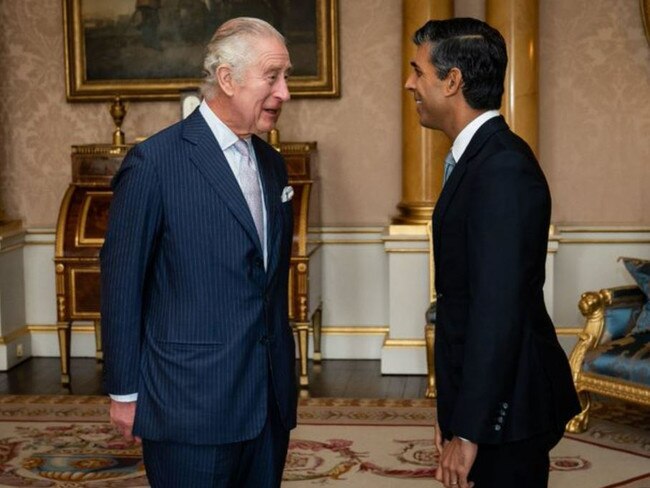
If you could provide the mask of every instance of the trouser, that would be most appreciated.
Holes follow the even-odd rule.
[[[276,488],[280,486],[289,442],[289,432],[282,424],[277,404],[270,388],[269,403],[266,423],[257,437],[246,441],[220,445],[197,445],[152,441],[143,439],[143,456],[148,479],[153,488]]]
[[[479,444],[477,456],[468,477],[469,481],[474,481],[476,488],[544,488],[548,487],[549,467],[550,463],[549,452],[561,439],[563,432],[552,431],[524,440],[498,445]]]

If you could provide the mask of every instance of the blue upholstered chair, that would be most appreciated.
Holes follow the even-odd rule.
[[[643,405],[650,406],[650,328],[640,322],[649,307],[648,297],[644,291],[649,283],[641,281],[638,286],[628,286],[604,289],[597,292],[588,292],[583,294],[578,306],[586,322],[570,358],[574,381],[582,406],[582,411],[567,424],[567,431],[575,433],[585,431],[588,425],[591,392]],[[644,261],[634,260],[637,264]]]

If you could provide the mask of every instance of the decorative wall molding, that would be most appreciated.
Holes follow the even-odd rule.
[[[414,235],[407,238],[388,234],[386,227],[310,227],[310,243],[319,242],[318,254],[323,263],[321,281],[323,309],[322,352],[324,358],[353,359],[378,359],[383,355],[406,372],[420,371],[424,364],[424,339],[418,336],[424,327],[424,309],[422,313],[422,327],[411,327],[402,336],[391,336],[389,263],[391,259],[416,259],[418,263],[426,261],[426,237]],[[0,309],[0,369],[5,369],[30,356],[58,356],[58,340],[56,332],[56,296],[54,282],[54,250],[55,230],[48,228],[31,228],[0,237],[0,271],[21,274],[2,281],[5,290],[11,282],[22,288],[11,301]],[[548,253],[553,253],[553,280],[552,284],[553,315],[560,341],[566,350],[570,350],[582,326],[582,318],[577,308],[577,302],[582,292],[631,282],[626,272],[616,258],[621,255],[650,258],[650,227],[556,226]],[[72,328],[72,357],[95,357],[93,323],[75,322]],[[406,289],[415,278],[405,276],[399,286]],[[18,343],[23,345],[24,358],[16,358],[15,353]],[[412,357],[409,364],[401,364],[407,356]]]

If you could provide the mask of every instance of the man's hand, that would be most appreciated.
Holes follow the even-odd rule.
[[[451,441],[445,442],[440,453],[439,465],[436,471],[436,479],[441,482],[448,488],[472,488],[475,483],[468,481],[467,477],[477,455],[478,445],[472,442],[462,440],[457,437],[453,437]],[[436,439],[436,446],[438,446],[438,435],[439,430],[437,428]]]
[[[131,442],[135,441],[137,444],[141,444],[141,438],[132,436],[132,431],[136,410],[137,402],[119,402],[111,399],[110,410],[110,418],[111,422],[127,441]]]

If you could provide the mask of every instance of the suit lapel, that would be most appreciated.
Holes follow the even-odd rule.
[[[190,156],[192,162],[216,191],[234,216],[240,223],[261,252],[260,242],[253,219],[240,187],[222,151],[209,127],[197,109],[187,118],[183,133],[183,138],[196,146]]]
[[[443,218],[448,206],[452,199],[466,172],[470,162],[488,140],[494,133],[509,128],[502,116],[498,116],[489,120],[482,125],[474,135],[443,188],[438,201],[435,206],[433,218],[433,228],[434,242],[439,240]]]
[[[272,162],[267,154],[268,149],[260,138],[253,136],[252,141],[254,147],[263,188],[264,197],[267,216],[267,230],[266,234],[268,263],[267,261],[267,274],[271,277],[277,265],[277,258],[279,254],[277,247],[280,242],[280,232],[281,228],[279,220],[280,214],[278,207],[280,202],[281,191],[272,169]]]

